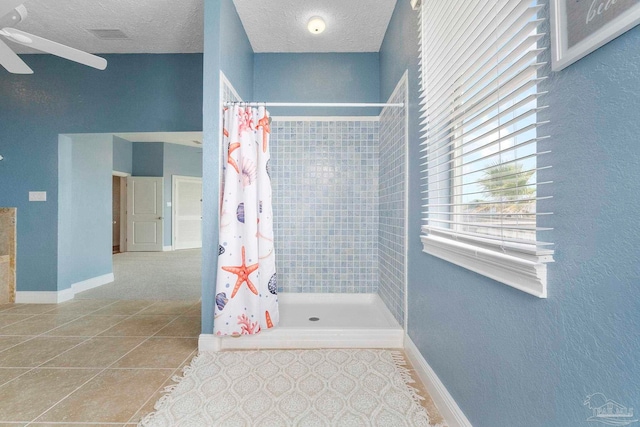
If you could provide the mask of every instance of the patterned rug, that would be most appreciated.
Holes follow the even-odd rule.
[[[422,398],[410,384],[412,380],[401,353],[386,350],[344,349],[325,349],[321,350],[285,350],[233,351],[199,354],[184,371],[184,378],[174,378],[178,383],[166,389],[167,394],[155,404],[156,411],[143,419],[139,425],[146,427],[203,426],[311,426],[418,426],[433,427],[426,411],[420,403]]]

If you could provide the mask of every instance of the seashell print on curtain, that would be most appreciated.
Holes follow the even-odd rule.
[[[221,192],[221,202],[218,269],[216,283],[214,334],[221,336],[253,334],[277,326],[279,318],[273,234],[272,198],[269,165],[270,154],[269,149],[270,133],[269,114],[264,107],[255,108],[234,106],[225,109],[223,125],[224,170]]]

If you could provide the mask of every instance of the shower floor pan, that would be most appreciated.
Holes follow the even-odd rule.
[[[403,348],[404,331],[377,294],[286,294],[279,294],[280,323],[278,327],[264,331],[254,336],[226,337],[215,337],[217,342],[216,350],[247,349],[333,348]]]

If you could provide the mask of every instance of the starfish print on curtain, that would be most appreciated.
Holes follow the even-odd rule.
[[[269,147],[270,131],[268,121],[270,116],[264,107],[256,108],[233,106],[224,111],[223,136],[224,157],[223,162],[224,170],[221,191],[218,270],[216,280],[216,301],[214,321],[214,333],[219,336],[228,336],[252,334],[277,326],[279,318],[277,290],[274,285],[276,274],[273,235],[273,222],[271,184],[268,169],[270,154]]]
[[[250,290],[256,295],[258,295],[258,291],[250,280],[249,275],[259,268],[259,264],[258,263],[248,266],[246,265],[245,248],[243,245],[242,250],[242,265],[233,267],[228,267],[222,266],[221,268],[226,271],[230,272],[238,276],[236,283],[231,295],[231,298],[235,297],[240,287],[244,283],[246,283]]]

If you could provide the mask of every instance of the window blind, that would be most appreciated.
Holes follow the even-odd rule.
[[[538,59],[547,48],[539,46],[544,37],[537,29],[544,20],[538,18],[542,6],[531,0],[451,0],[447,1],[423,0],[420,15],[421,139],[421,165],[424,183],[423,238],[425,251],[444,258],[452,258],[451,252],[469,245],[476,255],[496,253],[506,263],[512,258],[540,265],[552,261],[552,244],[538,240],[538,233],[550,229],[538,226],[538,218],[552,213],[538,210],[538,202],[551,196],[538,197],[538,188],[553,182],[538,180],[538,172],[551,166],[538,166],[540,156],[547,155],[550,151],[538,151],[538,142],[549,137],[540,133],[538,115],[546,106],[541,104],[539,87],[546,64]],[[544,289],[531,292],[541,296],[546,295],[546,269],[544,269]],[[517,287],[521,287],[517,278],[504,280]],[[448,243],[450,247],[443,257],[442,250]]]

